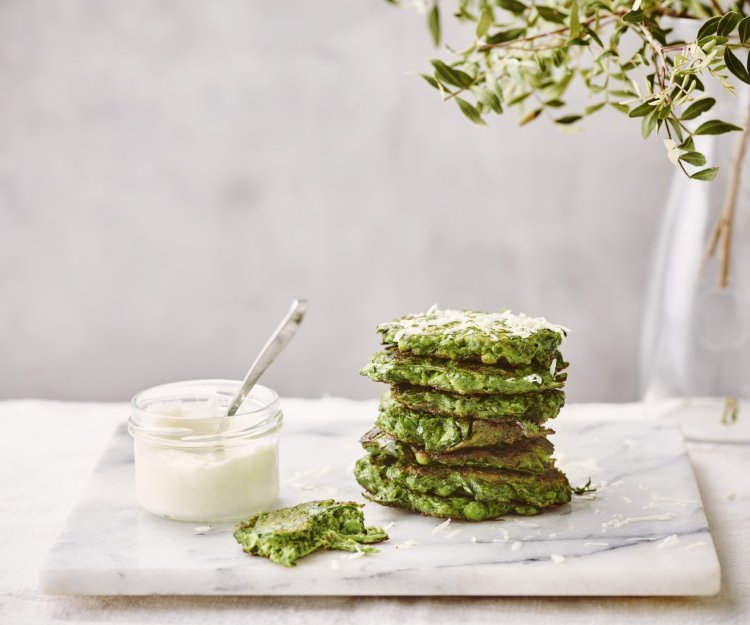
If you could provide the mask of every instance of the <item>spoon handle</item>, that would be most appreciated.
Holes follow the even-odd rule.
[[[307,306],[307,299],[295,299],[287,315],[265,345],[250,368],[239,391],[233,400],[227,413],[228,418],[236,413],[260,377],[286,346],[296,333],[304,317]]]

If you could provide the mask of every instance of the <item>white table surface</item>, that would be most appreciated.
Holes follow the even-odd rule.
[[[63,403],[28,400],[0,402],[0,520],[3,533],[0,549],[0,623],[126,623],[193,624],[254,623],[356,624],[408,622],[412,624],[449,622],[480,623],[601,623],[614,624],[658,621],[660,625],[701,623],[750,624],[750,481],[746,475],[750,468],[750,445],[689,443],[691,458],[722,567],[722,591],[712,598],[462,598],[252,597],[68,597],[43,595],[36,589],[39,564],[89,478],[94,465],[117,425],[128,416],[126,404]],[[316,414],[362,409],[361,403],[337,399],[309,400],[286,399],[283,408],[288,416],[314,419]],[[638,404],[568,406],[559,418],[596,417],[607,418],[642,418],[643,412]]]

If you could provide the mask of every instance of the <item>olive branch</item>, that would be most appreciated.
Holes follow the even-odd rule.
[[[750,84],[750,15],[744,15],[750,0],[738,0],[724,9],[718,0],[556,0],[543,4],[528,0],[454,0],[453,18],[472,27],[471,43],[461,51],[448,48],[450,60],[431,59],[432,71],[419,75],[447,101],[453,100],[464,115],[475,124],[486,125],[485,117],[515,106],[520,112],[519,125],[526,125],[543,116],[565,132],[577,132],[580,120],[610,107],[640,122],[642,136],[661,135],[668,159],[693,180],[714,181],[718,170],[696,146],[695,137],[741,132],[731,169],[727,197],[719,219],[707,245],[706,257],[720,253],[719,284],[726,287],[730,277],[730,254],[733,220],[750,124],[750,109],[744,128],[708,115],[717,101],[706,94],[706,84],[711,80],[734,95],[734,81]],[[435,47],[441,45],[444,5],[438,0],[419,0],[410,4],[425,14]],[[594,101],[581,110],[568,110],[565,97],[573,81],[581,81]],[[683,41],[674,34],[669,22],[675,18],[698,20],[701,25],[694,41]],[[387,0],[392,4],[403,4],[397,0]]]

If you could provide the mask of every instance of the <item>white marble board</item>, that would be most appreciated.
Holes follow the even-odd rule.
[[[217,595],[706,595],[718,593],[720,578],[719,564],[682,438],[677,428],[660,422],[568,419],[565,411],[554,421],[556,456],[574,485],[584,484],[590,475],[597,491],[574,499],[572,503],[538,517],[511,517],[484,523],[452,522],[446,526],[439,520],[367,503],[367,523],[389,527],[390,541],[380,544],[380,553],[361,557],[339,552],[316,552],[290,569],[244,554],[231,536],[231,525],[206,527],[160,519],[140,510],[134,498],[132,444],[124,425],[117,430],[81,501],[76,505],[40,571],[40,589],[53,594],[115,595],[180,594]],[[353,461],[363,453],[356,442],[374,417],[374,411],[333,410],[327,417],[299,415],[287,419],[282,438],[282,506],[323,497],[364,501],[352,476]]]

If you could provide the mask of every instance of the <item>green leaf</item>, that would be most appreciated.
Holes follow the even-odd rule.
[[[528,113],[519,119],[519,126],[523,126],[538,118],[542,112],[543,108],[538,108]]]
[[[486,40],[486,44],[497,44],[504,43],[515,40],[525,34],[526,29],[522,28],[517,28],[498,32],[490,36]]]
[[[574,123],[582,119],[582,115],[569,115],[554,119],[555,123],[563,125],[569,125]]]
[[[675,140],[683,142],[684,138],[684,134],[681,126],[679,122],[676,117],[670,116],[667,121],[672,128],[675,134]],[[671,109],[667,108],[669,109],[671,113]]]
[[[627,90],[613,90],[609,93],[615,97],[628,99],[629,98],[635,98],[638,96],[634,92]]]
[[[601,48],[604,48],[604,45],[601,39],[596,32],[592,28],[585,24],[583,27],[585,33],[589,35]]]
[[[500,99],[495,92],[488,88],[477,87],[472,89],[472,93],[474,94],[478,101],[487,106],[493,111],[499,115],[503,112]]]
[[[423,78],[426,82],[436,89],[440,90],[440,87],[437,80],[432,76],[427,74],[421,73],[418,75]]]
[[[629,111],[629,117],[633,118],[645,116],[655,111],[656,107],[650,101],[641,104],[635,107]]]
[[[436,73],[436,78],[445,83],[462,88],[467,88],[472,85],[473,79],[466,73],[451,67],[441,61],[436,59],[431,61],[431,63],[435,69]]]
[[[484,36],[487,32],[494,21],[492,10],[488,5],[482,11],[476,29],[476,35],[480,38]]]
[[[695,149],[695,145],[694,141],[692,137],[688,137],[683,143],[678,146],[681,150],[692,151],[696,150]]]
[[[486,122],[482,118],[478,110],[471,104],[462,98],[456,97],[456,101],[461,111],[469,120],[478,125],[486,125]]]
[[[586,115],[590,115],[598,111],[603,108],[606,104],[606,102],[602,102],[588,106],[584,109],[584,114]]]
[[[726,44],[729,40],[727,36],[711,35],[697,41],[698,45],[702,48],[705,53],[709,53],[717,46]]]
[[[680,160],[681,160],[691,165],[698,166],[703,166],[707,163],[706,158],[703,154],[695,151],[691,151],[685,153],[680,156]]]
[[[695,119],[703,113],[708,111],[716,104],[716,99],[708,97],[694,102],[685,109],[680,118],[684,121]]]
[[[614,102],[610,102],[610,106],[623,113],[627,114],[629,113],[629,109],[627,105],[622,104]]]
[[[439,4],[435,3],[428,14],[428,28],[431,34],[434,46],[436,47],[440,45],[441,39],[441,30]]]
[[[750,40],[750,16],[745,16],[740,22],[738,26],[738,32],[741,45]]]
[[[563,107],[565,104],[565,102],[559,99],[550,99],[544,103],[546,107],[557,108]]]
[[[716,33],[718,25],[721,19],[721,16],[716,16],[709,19],[702,25],[697,34],[696,39],[698,41],[707,36]]]
[[[717,135],[735,131],[743,130],[739,127],[729,123],[718,120],[712,120],[704,123],[696,129],[694,135]]]
[[[574,76],[574,72],[568,70],[565,75],[556,83],[551,86],[549,90],[548,95],[552,98],[560,98],[564,94],[571,82]]]
[[[647,115],[642,118],[642,125],[641,129],[643,138],[645,139],[649,137],[655,129],[657,125],[657,117],[655,109],[653,112]]]
[[[643,12],[639,10],[634,10],[636,11],[631,11],[624,15],[622,19],[628,23],[635,24],[639,24],[643,22],[644,16]]]
[[[565,14],[558,10],[550,7],[544,6],[536,6],[536,10],[540,17],[546,21],[563,25],[566,17]]]
[[[516,96],[508,101],[507,104],[510,106],[512,106],[520,103],[527,99],[531,94],[531,92],[527,92]]]
[[[718,171],[718,167],[710,167],[699,171],[689,176],[692,179],[703,181],[710,181],[714,180],[716,176]]]
[[[569,30],[569,38],[571,41],[577,39],[580,33],[581,27],[580,22],[578,0],[572,0],[570,9]]]
[[[697,91],[704,91],[705,87],[701,80],[693,74],[689,74],[686,79],[687,81],[684,86],[685,89],[693,89]]]
[[[514,14],[519,14],[526,10],[527,6],[521,2],[517,0],[497,0],[497,4],[502,8]]]
[[[731,33],[738,24],[742,18],[740,14],[734,11],[729,11],[719,21],[716,32],[720,36],[729,36]]]
[[[744,65],[731,50],[727,45],[724,52],[724,61],[728,69],[738,78],[745,83],[750,84],[750,74]]]

